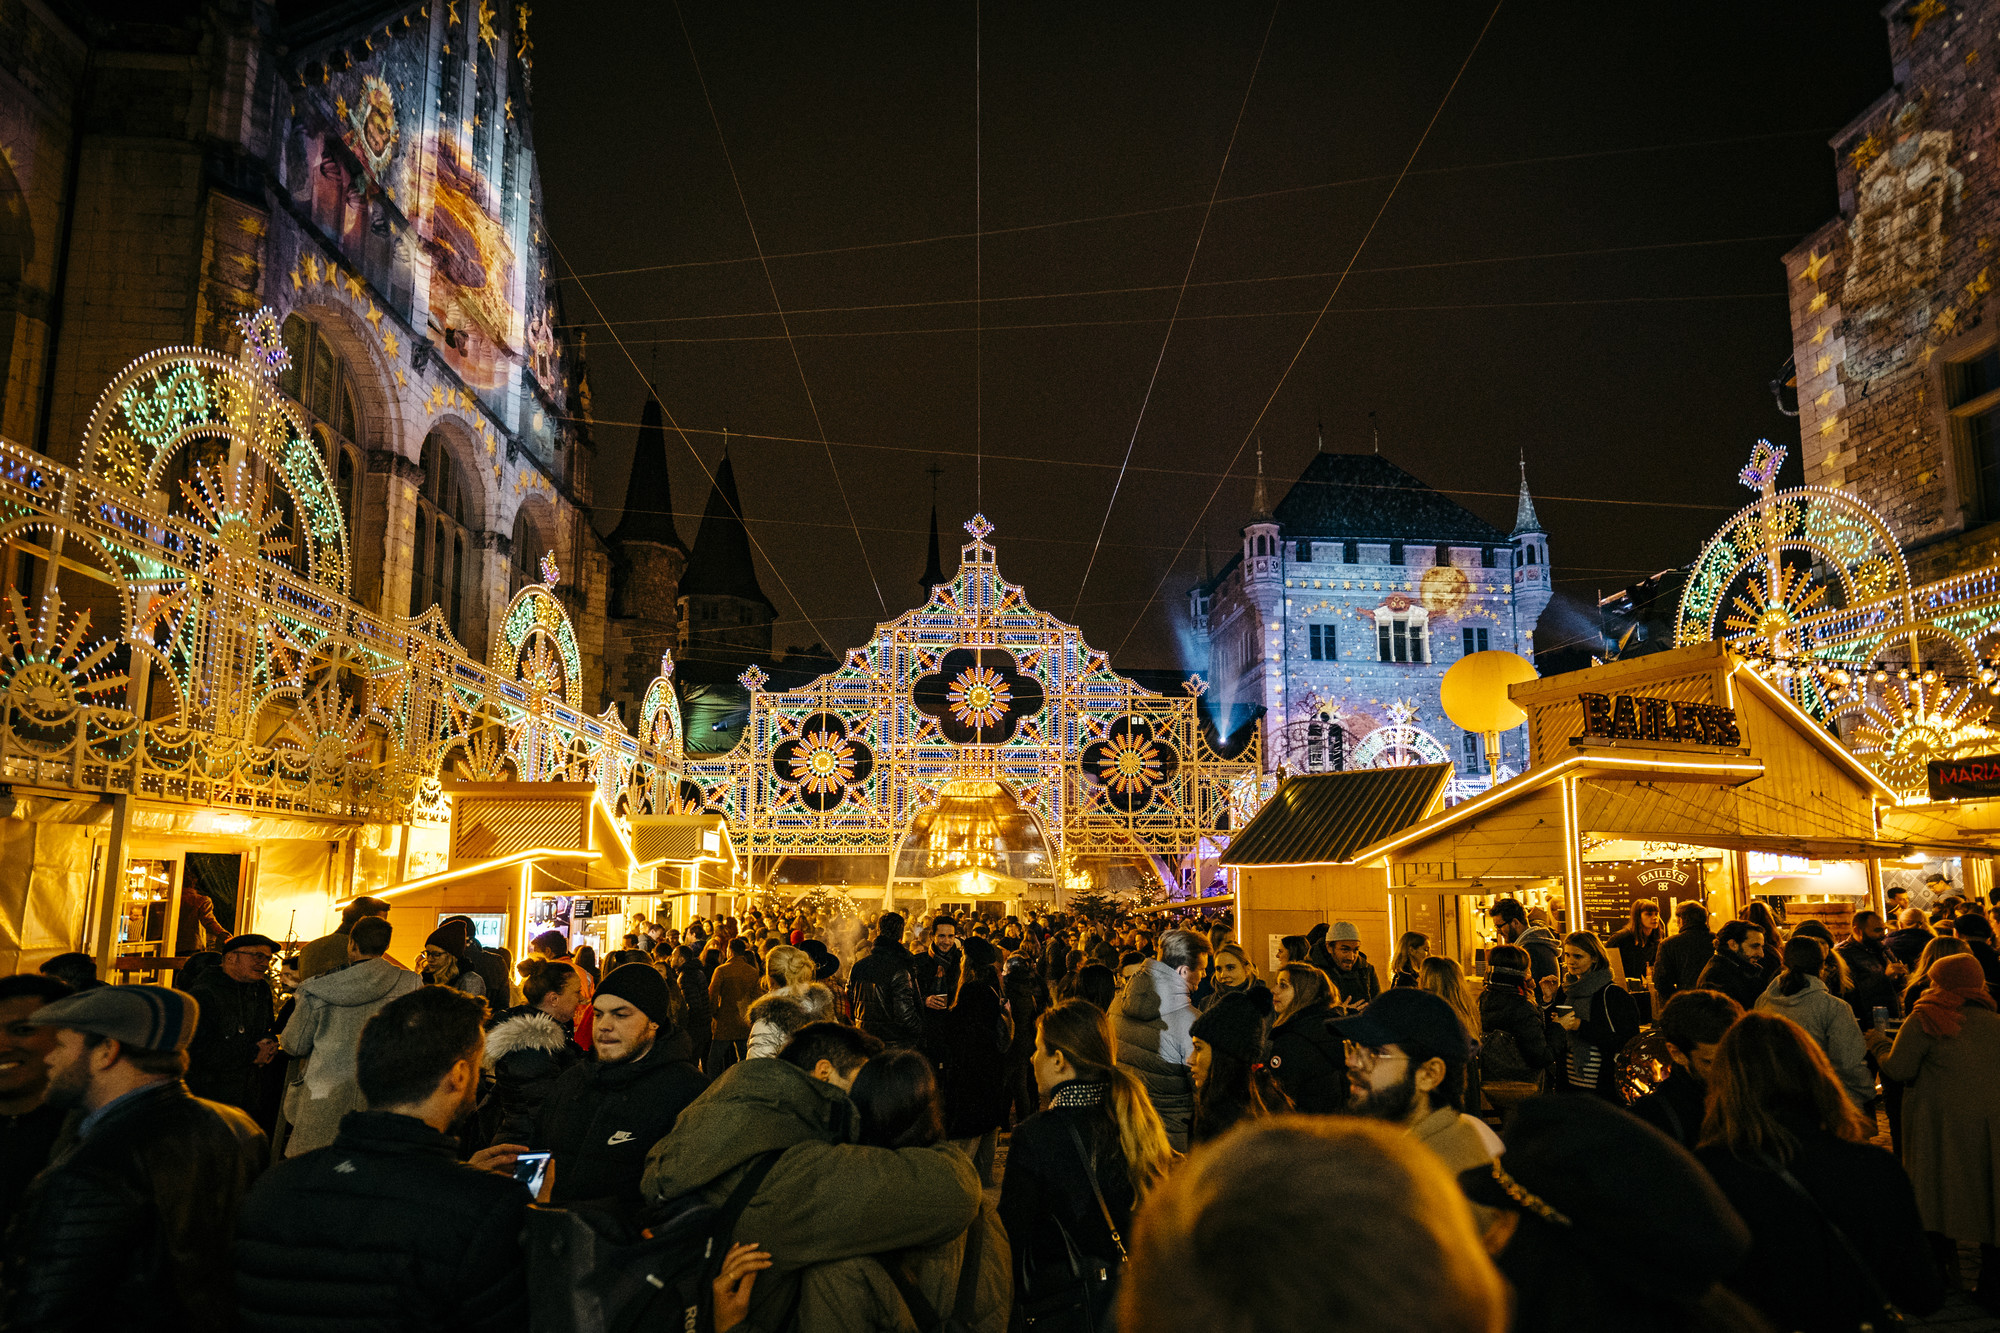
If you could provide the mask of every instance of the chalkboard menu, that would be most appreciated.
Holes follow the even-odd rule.
[[[1604,939],[1629,926],[1632,903],[1637,899],[1651,898],[1660,904],[1662,923],[1669,931],[1677,903],[1705,899],[1704,863],[1698,860],[1632,861],[1585,863],[1583,893],[1584,927]]]

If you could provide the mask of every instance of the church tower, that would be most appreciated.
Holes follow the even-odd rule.
[[[1520,463],[1521,478],[1516,519],[1510,537],[1514,550],[1513,592],[1518,645],[1515,650],[1532,661],[1535,653],[1533,635],[1541,614],[1553,598],[1552,571],[1550,567],[1546,533],[1536,512],[1525,475],[1524,454]]]
[[[642,413],[620,523],[606,539],[610,554],[611,596],[605,635],[606,693],[618,702],[628,726],[637,726],[637,707],[649,682],[658,671],[661,654],[676,643],[675,609],[688,557],[674,518],[662,408],[656,397],[649,396]]]
[[[690,681],[723,682],[752,662],[770,662],[775,608],[758,585],[731,458],[725,453],[715,472],[715,480],[679,589],[678,607],[679,675]]]

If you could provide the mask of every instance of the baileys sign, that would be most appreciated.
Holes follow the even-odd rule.
[[[1576,739],[1672,741],[1735,749],[1742,744],[1735,710],[1724,706],[1622,694],[1579,693],[1584,715],[1584,732]]]

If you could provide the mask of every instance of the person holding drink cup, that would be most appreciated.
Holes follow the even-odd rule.
[[[1557,1088],[1562,1091],[1589,1093],[1614,1101],[1620,1100],[1616,1087],[1616,1055],[1639,1031],[1637,1008],[1629,992],[1614,983],[1608,955],[1596,936],[1587,930],[1567,934],[1561,957],[1563,977],[1540,977],[1539,984],[1549,1019],[1562,1035],[1551,1034],[1553,1046],[1566,1047],[1560,1060]]]

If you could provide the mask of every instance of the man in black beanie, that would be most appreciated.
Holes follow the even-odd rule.
[[[568,1205],[609,1202],[635,1209],[641,1201],[640,1184],[649,1150],[669,1132],[681,1112],[709,1083],[696,1066],[690,1038],[675,1019],[675,1009],[665,980],[651,964],[629,963],[607,972],[592,998],[594,1058],[566,1070],[550,1091],[538,1115],[531,1147],[553,1152],[549,1201]]]

